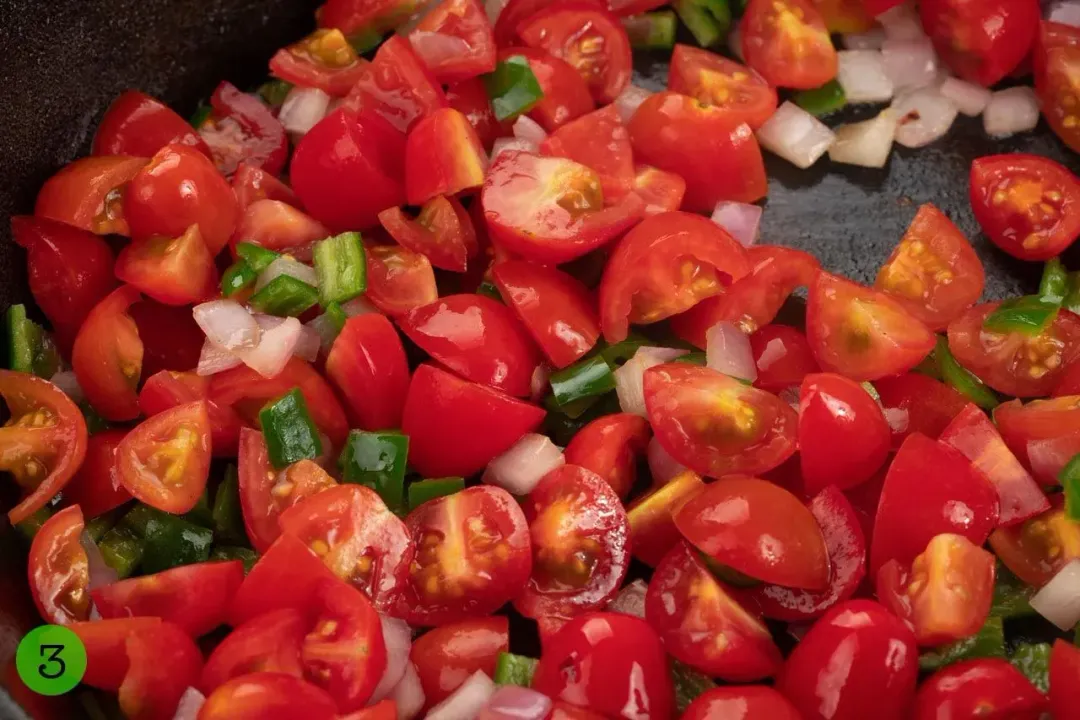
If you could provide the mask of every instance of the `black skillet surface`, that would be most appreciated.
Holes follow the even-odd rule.
[[[7,216],[32,212],[34,196],[43,181],[63,164],[88,152],[93,132],[109,102],[124,89],[137,88],[155,95],[186,115],[224,78],[248,88],[265,76],[267,60],[276,49],[304,34],[311,26],[314,0],[0,0],[0,179],[0,311],[13,302],[29,302],[23,252],[10,242]],[[761,241],[801,248],[817,255],[827,269],[869,283],[923,202],[935,202],[971,237],[986,266],[988,299],[1028,292],[1036,286],[1041,266],[1017,262],[993,248],[978,230],[967,199],[969,165],[975,157],[1004,152],[1027,152],[1051,157],[1080,172],[1080,159],[1063,146],[1042,124],[1037,131],[1002,142],[987,139],[979,122],[961,118],[946,139],[921,150],[894,149],[889,166],[881,171],[836,166],[825,160],[805,172],[766,154],[770,185]],[[21,635],[35,619],[26,597],[22,551],[8,526],[1,526],[0,537],[0,667],[7,664]],[[651,89],[661,89],[667,78],[663,57],[639,58],[635,81]],[[0,718],[25,718],[5,694],[0,693]],[[59,707],[57,718],[78,717],[68,707]]]

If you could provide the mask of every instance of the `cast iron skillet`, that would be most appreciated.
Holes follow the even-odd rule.
[[[93,132],[110,101],[125,88],[137,88],[160,98],[186,116],[224,78],[241,87],[251,87],[266,75],[266,63],[274,50],[306,33],[312,25],[316,0],[4,0],[0,5],[0,179],[0,312],[13,302],[29,302],[23,252],[9,241],[8,216],[32,212],[34,198],[43,181],[65,163],[88,153]],[[968,203],[968,171],[972,158],[1002,152],[1027,152],[1051,157],[1080,172],[1080,159],[1061,144],[1043,124],[1038,131],[1003,142],[988,140],[978,122],[961,118],[946,140],[918,151],[896,148],[885,171],[837,167],[825,161],[804,172],[772,156],[766,157],[771,184],[762,232],[763,241],[797,247],[815,253],[827,269],[869,283],[921,204],[933,201],[971,238],[986,266],[988,299],[1032,291],[1041,270],[1040,265],[1020,263],[997,251],[979,232]],[[0,668],[8,665],[18,640],[38,619],[26,594],[24,551],[4,519],[0,531]],[[657,90],[667,81],[663,58],[639,60],[636,82]],[[0,720],[22,720],[26,717],[6,693],[0,692]],[[55,718],[77,718],[82,713],[59,704]],[[1080,252],[1066,265],[1080,268]]]

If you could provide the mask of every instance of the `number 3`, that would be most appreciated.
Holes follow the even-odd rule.
[[[41,645],[39,650],[41,657],[45,658],[48,651],[52,651],[46,659],[46,663],[38,665],[38,674],[45,679],[54,680],[63,676],[66,671],[66,662],[58,656],[66,647],[62,645]],[[52,672],[49,671],[49,663],[54,663],[58,665],[58,669]]]

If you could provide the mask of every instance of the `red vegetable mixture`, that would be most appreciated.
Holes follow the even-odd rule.
[[[224,81],[190,121],[134,89],[116,99],[99,125],[91,156],[65,166],[42,186],[33,214],[12,218],[13,237],[27,252],[30,290],[50,330],[17,305],[7,311],[10,368],[0,375],[10,419],[0,432],[0,463],[21,494],[7,517],[29,540],[28,584],[43,621],[70,626],[87,648],[83,698],[134,720],[354,720],[783,719],[1080,718],[1080,466],[1080,280],[1057,257],[1080,236],[1080,181],[1057,162],[1016,153],[979,158],[971,165],[970,206],[987,238],[1018,260],[1046,262],[1037,293],[983,304],[984,270],[967,237],[932,203],[920,207],[870,287],[832,274],[807,252],[757,242],[767,181],[761,147],[805,169],[829,152],[832,162],[883,167],[895,142],[914,148],[944,136],[958,113],[980,116],[991,135],[1030,130],[1041,112],[1064,142],[1079,150],[1080,4],[1056,2],[1045,22],[1036,0],[922,0],[918,8],[887,0],[682,0],[559,0],[329,0],[317,13],[319,29],[271,58],[271,81],[249,94]],[[656,94],[631,85],[632,48],[672,49],[668,88]],[[819,119],[847,103],[892,102],[869,120],[831,128]],[[1032,71],[1035,87],[986,88]],[[679,19],[701,47],[674,43]]]

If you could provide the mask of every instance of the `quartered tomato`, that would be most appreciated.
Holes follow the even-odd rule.
[[[296,676],[274,672],[256,672],[237,677],[221,686],[208,696],[198,715],[199,720],[260,720],[271,717],[277,720],[334,720],[337,716],[337,708],[330,695],[318,687]]]
[[[393,34],[379,48],[372,63],[364,66],[365,71],[355,84],[349,95],[349,104],[357,108],[368,107],[400,132],[406,132],[419,119],[447,106],[447,101],[441,86],[404,36]],[[387,152],[385,147],[378,152]]]
[[[791,703],[775,690],[768,686],[752,686],[721,687],[708,690],[694,699],[681,716],[681,720],[711,720],[730,717],[742,720],[801,720],[802,717]]]
[[[314,602],[315,593],[322,581],[337,578],[317,555],[300,540],[285,533],[280,537],[261,555],[253,568],[246,576],[234,599],[230,613],[229,625],[235,627],[275,610],[287,610],[308,612]]]
[[[646,205],[645,214],[651,215],[678,210],[681,206],[686,190],[686,181],[678,175],[646,165],[638,165],[635,169],[634,190],[643,200]]]
[[[165,145],[178,144],[191,146],[209,156],[209,149],[188,122],[161,102],[137,90],[128,90],[120,95],[112,102],[101,121],[94,138],[92,154],[100,156],[123,155],[142,157],[154,156]]]
[[[366,247],[368,289],[365,297],[381,311],[392,317],[397,316],[433,302],[439,297],[432,265],[425,255],[395,245],[370,245]]]
[[[814,4],[821,14],[826,26],[830,33],[847,34],[867,32],[874,27],[874,15],[868,9],[868,5],[873,4],[874,0],[867,2],[863,0],[814,0]]]
[[[782,657],[765,624],[741,606],[728,587],[714,577],[696,555],[696,551],[685,542],[680,542],[660,563],[650,581],[645,603],[645,617],[660,636],[668,653],[678,660],[709,676],[718,677],[730,682],[749,682],[773,676],[782,664]]]
[[[979,299],[985,283],[985,275],[981,262],[966,238],[944,213],[931,204],[921,206],[911,225],[878,274],[875,287],[891,296],[911,314],[933,330],[941,330]]]
[[[743,248],[721,228],[703,217],[681,212],[656,214],[644,220],[620,241],[606,264],[600,286],[601,325],[607,342],[620,342],[627,337],[629,324],[650,324],[684,312],[706,298],[722,293],[731,283],[747,274],[751,268]]]
[[[751,0],[746,9],[740,25],[742,54],[749,66],[758,72],[773,86],[801,89],[818,88],[836,77],[838,58],[822,15],[811,0]]]
[[[408,133],[405,152],[406,197],[410,205],[421,205],[440,195],[450,196],[480,188],[483,184],[488,164],[488,157],[478,136],[465,115],[451,107],[442,107],[419,119]]]
[[[222,81],[210,97],[212,112],[199,128],[199,133],[210,147],[214,162],[223,175],[229,176],[233,174],[241,162],[263,168],[272,175],[279,175],[288,158],[289,145],[285,129],[270,109],[258,98],[240,91],[230,83]]]
[[[302,678],[303,668],[299,652],[308,624],[305,614],[295,609],[288,608],[266,612],[253,619],[240,624],[215,647],[204,666],[198,686],[201,692],[209,694],[232,679],[253,672],[280,672]]]
[[[400,207],[389,208],[379,213],[378,219],[383,228],[403,247],[426,256],[435,267],[456,272],[466,272],[470,258],[478,254],[479,247],[471,218],[458,199],[453,196],[437,195],[424,204],[415,220],[408,217]]]
[[[669,71],[668,89],[697,99],[700,103],[726,111],[735,124],[746,123],[755,131],[775,112],[777,105],[777,94],[775,89],[754,70],[705,50],[682,44],[675,44]]]
[[[129,307],[128,313],[134,321],[143,345],[142,377],[147,377],[164,370],[182,372],[196,370],[205,336],[194,319],[190,306],[175,306],[165,305],[147,298]]]
[[[597,612],[577,616],[561,628],[545,645],[531,687],[555,700],[586,707],[607,717],[642,718],[674,718],[674,695],[663,645],[653,628],[642,619],[619,613]]]
[[[996,555],[1011,572],[1029,585],[1040,587],[1048,583],[1062,567],[1080,556],[1080,525],[1066,517],[1062,495],[1056,495],[1052,500],[1049,510],[1019,525],[997,529],[990,535],[989,542]]]
[[[320,27],[338,28],[349,38],[366,38],[392,28],[413,13],[417,8],[416,0],[328,0],[319,11],[317,21]]]
[[[139,394],[139,406],[143,414],[149,417],[177,406],[202,400],[206,402],[211,428],[211,443],[213,454],[219,457],[235,457],[239,435],[243,421],[230,407],[219,405],[209,399],[210,380],[193,372],[180,372],[163,370],[147,378]]]
[[[496,243],[523,258],[547,264],[568,262],[602,246],[631,227],[644,215],[644,202],[633,193],[613,203],[606,202],[601,187],[599,175],[585,166],[564,158],[541,157],[532,153],[508,151],[499,155],[491,167],[481,195],[489,232]]]
[[[950,422],[962,412],[969,402],[967,398],[952,387],[920,373],[909,372],[898,376],[881,378],[873,383],[890,426],[893,450],[899,448],[905,438],[912,433],[920,433],[932,439],[938,439]]]
[[[549,4],[548,0],[509,0],[499,14],[494,26],[494,34],[498,47],[503,48],[517,43],[517,30],[524,20],[528,19],[540,10],[545,8]],[[586,2],[599,6],[604,4],[598,0],[586,0]]]
[[[364,72],[367,61],[360,58],[343,33],[337,28],[320,28],[298,42],[277,51],[270,61],[270,71],[275,77],[301,87],[317,88],[334,97],[345,97]]]
[[[326,375],[340,391],[350,416],[360,428],[371,431],[400,427],[402,413],[409,384],[409,370],[404,348],[394,327],[386,317],[377,313],[369,313],[348,319],[326,358]]]
[[[268,199],[280,201],[298,208],[302,207],[298,198],[288,186],[264,170],[242,162],[233,176],[231,183],[238,202],[239,207],[242,211],[258,200]]]
[[[328,228],[288,202],[272,199],[263,199],[250,203],[241,214],[237,228],[229,244],[232,255],[236,258],[236,246],[241,242],[251,243],[281,253],[288,254],[303,262],[310,262],[314,244],[332,234]]]
[[[399,596],[395,616],[405,619],[410,625],[437,626],[490,614],[514,598],[527,581],[532,564],[528,525],[519,505],[504,489],[488,486],[477,486],[427,502],[411,512],[405,520],[417,551],[408,569],[409,581]]]
[[[1076,92],[1072,78],[1076,76],[1080,62],[1080,32],[1073,26],[1047,21],[1042,23],[1042,28],[1032,54],[1035,64],[1035,89],[1039,98],[1043,115],[1054,132],[1072,149],[1080,148],[1080,132],[1075,109]]]
[[[1052,717],[1064,720],[1076,720],[1080,715],[1080,692],[1074,680],[1080,676],[1080,649],[1064,640],[1059,639],[1054,642],[1051,654],[1049,675],[1050,689],[1049,695]]]
[[[660,444],[675,460],[704,476],[718,478],[732,474],[757,474],[778,467],[795,452],[797,416],[793,409],[777,397],[708,368],[673,362],[646,370],[643,380],[645,402],[649,420]]]
[[[126,193],[128,183],[148,162],[147,158],[123,156],[93,156],[77,160],[67,165],[46,181],[38,193],[34,211],[34,216],[58,221],[98,234],[114,233],[128,235],[129,229],[124,214],[122,198]]]
[[[588,167],[595,171],[599,177],[604,198],[609,202],[615,201],[632,191],[635,177],[632,148],[628,134],[613,104],[603,109],[595,111],[562,125],[540,144],[540,152],[545,155],[568,158]]]
[[[128,638],[138,634],[148,634],[162,624],[161,618],[141,617],[105,620],[101,619],[87,622],[75,622],[67,626],[79,637],[87,651],[87,667],[82,682],[88,686],[115,692],[121,684],[128,669],[129,663],[126,652],[126,645]]]
[[[415,667],[423,689],[425,708],[430,708],[440,703],[477,671],[482,671],[490,677],[494,677],[498,654],[509,651],[509,620],[504,616],[493,616],[463,621],[433,629],[414,640],[408,657]]]
[[[527,46],[542,49],[566,61],[575,68],[588,84],[595,100],[602,105],[613,102],[630,82],[632,67],[632,52],[627,34],[617,17],[591,2],[555,2],[524,20],[516,29],[520,38]]]
[[[712,484],[683,504],[674,515],[675,524],[687,541],[719,563],[763,582],[811,590],[825,590],[829,585],[829,556],[822,531],[811,512],[791,493],[770,482],[750,477],[732,476]]]
[[[787,325],[771,324],[765,326],[750,336],[750,343],[758,375],[754,385],[767,391],[777,393],[787,388],[800,385],[805,377],[819,369],[805,336],[801,331]]]
[[[483,4],[477,0],[443,0],[426,13],[408,36],[413,49],[439,82],[444,84],[471,78],[494,71],[496,66],[496,50],[494,34]]]
[[[1016,668],[1005,659],[983,658],[958,662],[941,669],[922,684],[915,699],[911,716],[912,720],[932,720],[943,718],[999,717],[1014,720],[1038,720],[1048,708],[1047,698]]]
[[[666,483],[639,498],[626,509],[630,527],[632,552],[634,557],[651,567],[656,567],[671,549],[683,539],[674,523],[673,515],[683,503],[701,491],[705,486],[700,476],[686,469]]]
[[[79,467],[78,471],[64,489],[63,494],[64,501],[73,505],[78,505],[85,516],[93,519],[130,501],[132,497],[120,484],[116,474],[116,463],[115,450],[127,433],[127,429],[116,429],[97,432],[89,437],[84,460]]]
[[[977,158],[972,165],[970,183],[970,200],[974,214],[984,232],[996,246],[1012,256],[1024,260],[1045,260],[1060,254],[1074,242],[1080,233],[1080,215],[1076,212],[1080,199],[1080,181],[1065,167],[1047,158],[1022,154],[1007,154]]]
[[[115,272],[117,278],[163,304],[183,306],[198,303],[217,295],[219,280],[214,260],[197,225],[193,225],[177,237],[155,236],[134,240],[122,249],[116,261]]]
[[[446,96],[449,106],[457,110],[465,116],[475,131],[485,150],[490,151],[497,138],[512,136],[512,124],[509,120],[499,121],[495,117],[491,102],[482,78],[473,78],[451,84],[446,90]],[[580,82],[584,89],[584,84],[572,69],[568,68],[569,72]]]
[[[1074,455],[1080,452],[1080,396],[1067,396],[1044,400],[1037,400],[1024,405],[1015,400],[998,406],[994,412],[994,420],[1005,443],[1023,465],[1031,470],[1034,477],[1044,485],[1057,485],[1059,473]]]
[[[89,594],[90,573],[87,553],[81,542],[81,535],[85,527],[83,514],[78,506],[71,506],[49,518],[38,530],[31,545],[28,561],[28,575],[31,594],[41,616],[46,622],[64,625],[89,618],[91,604]]]
[[[810,288],[807,312],[807,336],[818,363],[823,369],[839,373],[854,380],[869,381],[902,373],[916,366],[934,347],[935,337],[924,325],[906,311],[898,302],[881,292],[864,287],[822,271]]]
[[[674,92],[659,92],[646,99],[627,123],[637,161],[681,176],[687,184],[683,208],[695,212],[711,212],[721,200],[752,203],[765,197],[769,188],[760,148],[750,126],[733,117],[723,108],[702,104],[694,98]],[[725,167],[725,172],[716,172],[717,167]]]
[[[606,482],[592,471],[573,465],[563,465],[547,474],[529,495],[525,507],[532,543],[532,574],[525,588],[514,600],[515,608],[525,616],[536,618],[548,615],[567,617],[584,611],[602,608],[618,590],[626,574],[630,558],[628,520],[619,498]]]
[[[1028,55],[1038,32],[1040,13],[1037,3],[1009,0],[983,0],[979,2],[964,0],[929,0],[919,5],[922,27],[933,42],[935,49],[948,68],[965,80],[987,87],[993,86],[1016,69]]]
[[[140,378],[143,356],[143,346],[135,323],[127,312],[129,307],[140,299],[139,291],[130,286],[122,286],[100,301],[89,314],[79,329],[72,353],[72,365],[80,385],[91,405],[107,420],[118,421],[132,420],[139,415],[136,387]]]
[[[581,428],[566,447],[564,454],[567,464],[580,466],[597,474],[623,499],[628,496],[635,482],[637,462],[644,454],[652,433],[646,419],[630,413],[617,413],[600,417]]]

